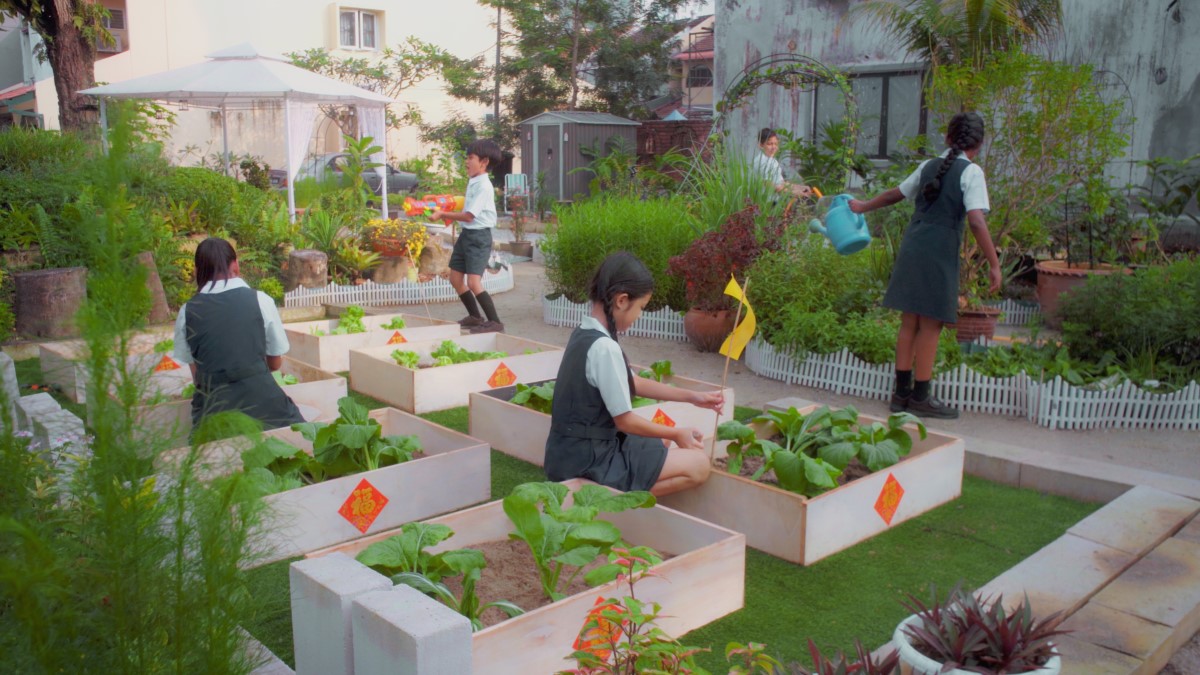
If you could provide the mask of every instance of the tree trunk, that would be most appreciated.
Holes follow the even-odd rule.
[[[148,318],[149,323],[154,324],[164,323],[170,320],[170,310],[166,299],[164,290],[152,252],[147,251],[136,255],[136,261],[147,269],[147,276],[146,283],[151,295],[152,302]]]
[[[287,262],[284,277],[284,291],[290,291],[300,286],[308,288],[318,288],[328,285],[328,258],[326,254],[320,251],[309,249],[293,250]]]
[[[55,86],[59,101],[59,123],[63,131],[86,129],[94,125],[97,119],[95,99],[77,92],[95,85],[94,67],[96,55],[95,47],[75,24],[73,11],[60,9],[54,14],[53,36],[43,35],[48,59],[53,70]]]
[[[48,269],[14,274],[15,292],[16,330],[19,334],[29,337],[52,338],[70,337],[76,334],[75,317],[86,296],[86,279],[87,269],[82,267]]]
[[[580,39],[581,21],[579,5],[579,1],[575,1],[572,26],[572,44],[571,67],[570,73],[571,79],[571,94],[569,110],[575,110],[577,106],[578,88],[578,78],[577,74],[579,45]]]

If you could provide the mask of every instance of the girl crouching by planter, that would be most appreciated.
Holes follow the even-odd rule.
[[[703,448],[703,435],[698,429],[662,426],[632,413],[633,395],[664,401],[686,402],[720,412],[723,405],[723,393],[688,391],[634,375],[616,336],[635,322],[650,299],[654,284],[653,277],[643,263],[630,253],[620,252],[608,256],[598,268],[588,288],[592,311],[570,337],[557,375],[551,413],[551,429],[546,443],[545,468],[548,479],[558,482],[579,476],[622,491],[649,490],[658,497],[702,484],[708,477],[711,463]]]
[[[198,245],[195,255],[195,271],[198,293],[180,309],[175,325],[174,356],[178,362],[190,365],[195,387],[192,403],[192,419],[194,428],[205,415],[228,411],[239,411],[261,422],[268,430],[305,421],[295,404],[283,391],[271,373],[282,366],[282,357],[290,347],[274,302],[265,294],[250,288],[240,277],[239,264],[233,246],[221,238],[208,238]]]
[[[1002,282],[999,263],[984,216],[989,207],[984,171],[972,162],[984,140],[984,123],[976,112],[956,114],[949,123],[945,141],[949,147],[940,160],[927,160],[899,185],[867,201],[851,200],[848,206],[853,213],[865,213],[912,198],[916,208],[901,243],[883,305],[902,313],[896,349],[896,382],[889,409],[894,412],[907,411],[922,417],[956,419],[958,411],[931,395],[931,382],[939,335],[945,323],[956,323],[958,311],[959,253],[962,243],[964,218],[990,265],[990,291],[998,291]]]

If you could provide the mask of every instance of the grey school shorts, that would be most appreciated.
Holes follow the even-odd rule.
[[[491,228],[481,228],[479,229],[462,229],[455,243],[449,264],[451,270],[470,275],[482,275],[490,257],[492,249],[492,233]]]

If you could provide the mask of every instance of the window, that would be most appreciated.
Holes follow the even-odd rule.
[[[713,72],[708,66],[700,65],[695,65],[688,70],[687,88],[713,87]]]
[[[353,10],[345,10],[340,12],[339,19],[339,44],[342,48],[372,50],[377,49],[378,39],[378,16],[372,12]]]
[[[926,133],[927,112],[922,91],[923,70],[890,70],[884,71],[849,73],[851,87],[857,101],[860,126],[857,150],[875,159],[886,158],[901,148],[905,140]],[[813,136],[817,138],[825,124],[841,122],[846,110],[840,93],[832,87],[823,84],[817,89]]]
[[[125,30],[124,13],[123,9],[108,8],[109,16],[103,18],[102,23],[105,28],[109,30]]]

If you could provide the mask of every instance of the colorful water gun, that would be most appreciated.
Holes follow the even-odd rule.
[[[407,196],[404,201],[404,213],[411,217],[422,215],[429,217],[434,210],[449,211],[461,211],[464,205],[465,200],[464,196],[426,194],[419,200]],[[452,221],[444,219],[445,225],[450,225]]]

